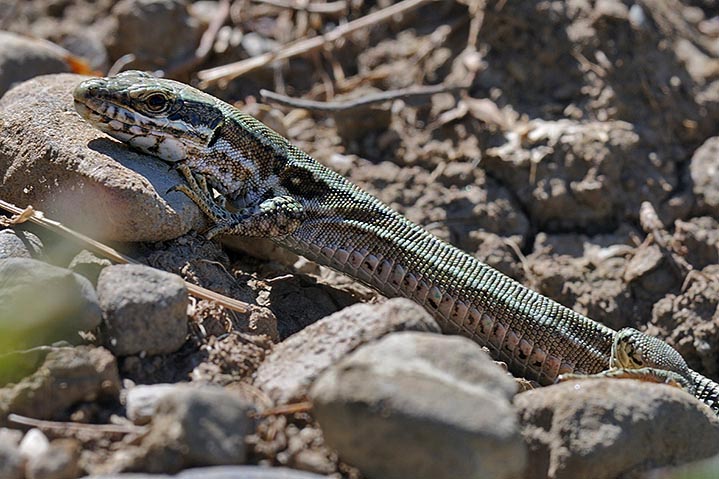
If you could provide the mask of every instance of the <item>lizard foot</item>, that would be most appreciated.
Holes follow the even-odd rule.
[[[557,379],[557,383],[572,380],[599,379],[605,378],[624,379],[633,379],[648,382],[670,385],[682,389],[687,390],[691,387],[682,376],[674,372],[652,368],[629,369],[627,368],[611,368],[599,373],[586,375],[580,374],[562,374]]]
[[[235,213],[229,213],[230,219],[226,221],[220,221],[205,234],[208,239],[221,234],[229,234],[247,236],[278,237],[287,235],[292,233],[301,225],[305,218],[305,211],[303,205],[297,200],[290,196],[279,196],[268,199],[257,205],[243,209]]]
[[[595,378],[626,378],[658,383],[674,385],[694,394],[696,387],[691,377],[690,370],[682,357],[676,350],[660,339],[650,336],[632,328],[624,328],[616,333],[612,346],[608,369],[599,373],[590,375],[566,374],[559,377],[557,382],[572,379]]]
[[[217,198],[214,197],[207,183],[205,176],[201,174],[196,174],[185,164],[176,164],[176,169],[181,173],[188,184],[178,184],[169,189],[168,192],[175,191],[181,192],[190,198],[213,223],[220,224],[232,223],[233,219],[233,214],[226,209],[226,199],[221,195]]]
[[[181,192],[189,198],[200,208],[203,213],[211,219],[213,223],[223,223],[231,221],[232,214],[215,201],[211,195],[196,191],[184,184],[178,184],[169,189],[168,192],[176,191]]]

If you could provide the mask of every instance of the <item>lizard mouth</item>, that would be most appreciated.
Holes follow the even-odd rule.
[[[97,128],[113,136],[117,134],[134,135],[146,135],[152,132],[142,124],[141,119],[135,114],[112,100],[102,87],[101,79],[90,79],[79,84],[73,92],[75,109],[81,117],[90,122]]]
[[[117,116],[113,116],[106,114],[112,111],[108,109],[117,108],[107,104],[106,112],[101,112],[99,108],[94,108],[87,103],[81,101],[75,100],[74,105],[76,112],[84,119],[100,130],[113,136],[117,134],[132,135],[131,130],[138,130],[133,134],[149,134],[150,131],[137,124],[131,124],[125,123],[117,119]],[[124,135],[121,139],[125,139]]]

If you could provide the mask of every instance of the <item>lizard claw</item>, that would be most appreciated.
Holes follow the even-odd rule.
[[[187,187],[186,185],[182,184],[176,184],[169,189],[168,188],[167,193],[176,192],[180,192],[184,194],[194,201],[194,192]]]

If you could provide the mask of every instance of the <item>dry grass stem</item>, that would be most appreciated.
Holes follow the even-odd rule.
[[[404,0],[398,3],[372,13],[358,19],[339,26],[324,35],[311,38],[297,40],[286,45],[276,52],[270,52],[240,61],[209,69],[199,71],[197,75],[200,80],[200,88],[205,88],[215,83],[226,83],[249,72],[265,66],[274,61],[288,59],[323,47],[330,46],[336,41],[356,31],[367,28],[390,19],[395,15],[408,12],[436,0]]]
[[[65,237],[67,237],[86,245],[96,252],[108,258],[117,263],[140,264],[135,260],[102,243],[69,228],[56,221],[46,218],[42,212],[34,210],[31,205],[23,209],[0,199],[0,209],[13,213],[14,217],[1,223],[6,226],[16,225],[27,221],[37,224]],[[193,296],[203,299],[214,301],[220,305],[229,309],[243,314],[249,312],[251,306],[244,302],[236,300],[191,283],[185,281],[185,285]]]

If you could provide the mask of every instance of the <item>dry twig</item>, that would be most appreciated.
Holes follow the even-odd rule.
[[[459,86],[448,86],[440,84],[441,85],[421,86],[394,90],[367,95],[363,97],[351,100],[341,101],[325,102],[294,98],[263,89],[259,91],[264,100],[287,106],[316,111],[326,111],[333,112],[353,109],[372,104],[381,103],[387,101],[399,99],[407,100],[408,99],[427,98],[435,94],[459,90],[463,88]]]
[[[121,72],[126,66],[130,64],[136,60],[136,56],[132,53],[128,53],[118,58],[110,67],[107,72],[107,76],[114,76]]]
[[[299,11],[305,11],[309,13],[328,14],[338,14],[347,10],[347,1],[342,0],[324,3],[290,0],[252,0],[258,3],[262,3],[282,8],[298,10]]]
[[[288,59],[332,44],[336,41],[356,31],[370,27],[389,20],[395,15],[411,11],[435,0],[404,0],[398,3],[367,15],[358,19],[339,26],[324,35],[311,38],[297,40],[286,45],[276,52],[270,52],[247,59],[218,67],[199,71],[197,75],[201,81],[200,87],[205,88],[216,82],[221,82],[225,83],[249,72],[265,66],[274,61]]]
[[[295,413],[311,411],[312,409],[312,403],[308,401],[303,402],[293,403],[265,409],[257,413],[257,417],[264,417],[278,415],[282,415],[295,414]]]
[[[0,200],[0,209],[13,213],[14,217],[0,223],[6,226],[14,225],[29,221],[44,227],[63,236],[71,238],[90,247],[90,248],[117,263],[139,264],[138,262],[112,248],[89,237],[73,230],[56,221],[46,218],[42,212],[34,210],[32,206],[22,209],[10,203]],[[185,281],[185,285],[193,296],[203,299],[214,301],[220,305],[234,311],[241,313],[246,313],[250,312],[251,305],[228,297],[191,283]]]
[[[147,432],[147,427],[131,425],[101,424],[91,424],[72,422],[66,422],[43,420],[28,417],[12,413],[8,415],[8,420],[14,423],[32,427],[47,431],[49,430],[74,431],[83,431],[106,434],[130,434],[141,435]]]

